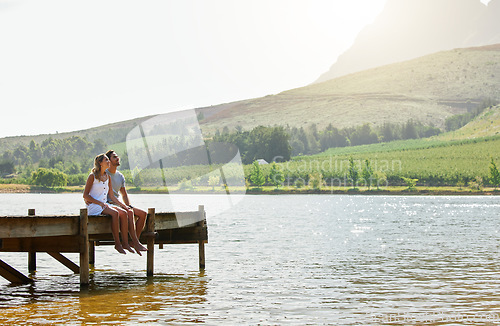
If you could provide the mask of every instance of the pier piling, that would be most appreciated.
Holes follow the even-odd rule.
[[[28,252],[28,269],[29,273],[34,273],[36,270],[36,253],[35,251],[32,251]],[[35,216],[35,209],[28,209],[28,216]]]
[[[147,277],[152,277],[154,273],[154,251],[155,237],[154,233],[155,229],[155,208],[149,208],[148,213],[146,225],[146,232],[148,233],[147,242]]]
[[[199,268],[202,270],[206,269],[205,268],[205,247],[204,249],[205,240],[200,240],[198,241],[199,249]],[[206,223],[204,206],[203,205],[199,205],[198,213],[200,214],[198,225],[202,227],[202,228],[206,228]]]
[[[80,244],[80,286],[87,286],[89,283],[89,246],[88,223],[88,215],[87,210],[88,209],[84,208],[80,210],[79,240]]]

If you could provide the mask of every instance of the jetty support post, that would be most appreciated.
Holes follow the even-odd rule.
[[[205,268],[205,250],[204,246],[205,242],[204,240],[200,240],[198,241],[199,247],[199,266],[200,270],[204,270]],[[204,205],[199,205],[198,210],[199,215],[200,213],[200,221],[199,223],[201,227],[205,226],[206,221],[205,216]]]
[[[146,225],[146,232],[148,233],[147,244],[147,277],[152,277],[154,273],[154,253],[155,235],[154,237],[155,231],[155,208],[148,208],[148,213]]]
[[[35,272],[36,270],[36,251],[29,251],[28,254],[28,272],[31,273]],[[35,209],[28,209],[28,216],[35,216]]]
[[[88,224],[88,213],[86,208],[82,208],[84,209],[80,209],[80,216],[79,239],[79,246],[80,254],[79,252],[80,260],[80,286],[84,287],[89,285],[89,247]]]

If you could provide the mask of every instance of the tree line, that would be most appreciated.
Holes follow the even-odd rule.
[[[15,172],[18,176],[17,182],[40,184],[39,180],[46,180],[51,173],[56,174],[55,171],[62,173],[66,176],[57,175],[60,185],[79,185],[84,183],[85,179],[93,165],[93,160],[96,155],[103,152],[107,149],[107,145],[102,139],[98,139],[92,142],[79,136],[74,136],[62,139],[57,139],[49,138],[40,143],[31,140],[28,146],[20,145],[13,150],[4,151],[0,157],[0,175],[4,177]]]
[[[258,159],[263,159],[269,162],[276,161],[287,161],[291,159],[292,153],[292,148],[290,145],[290,136],[286,129],[282,126],[268,127],[260,126],[248,131],[244,131],[238,127],[236,132],[231,133],[226,129],[221,134],[218,130],[208,143],[213,142],[218,142],[234,144],[239,149],[243,164],[250,164]]]
[[[339,129],[330,124],[323,130],[318,130],[317,124],[312,124],[307,127],[266,127],[260,126],[248,131],[243,131],[241,127],[237,127],[235,132],[229,132],[229,128],[224,128],[222,132],[216,131],[213,140],[232,143],[238,146],[244,164],[250,164],[257,159],[264,159],[268,162],[274,161],[276,157],[281,161],[287,161],[292,157],[296,156],[317,154],[330,148],[363,145],[403,139],[414,139],[430,137],[441,133],[441,129],[431,125],[425,125],[419,121],[409,120],[405,124],[386,123],[376,128],[367,123],[356,127],[348,127]]]

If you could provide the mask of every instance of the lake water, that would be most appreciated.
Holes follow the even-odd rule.
[[[260,196],[245,196],[233,208],[211,215],[221,204],[221,196],[175,196],[174,201],[186,210],[197,210],[199,204],[204,204],[208,214],[209,242],[206,246],[206,271],[198,271],[198,249],[196,245],[166,245],[163,250],[156,249],[154,278],[148,280],[145,275],[146,258],[131,254],[119,255],[109,246],[96,248],[96,263],[88,290],[80,291],[79,277],[45,254],[39,253],[34,285],[14,286],[0,278],[0,324],[120,324],[125,325],[152,324],[275,325],[279,324],[300,325],[402,325],[496,325],[500,324],[500,288],[499,233],[500,197],[458,197],[307,195]],[[25,215],[28,208],[37,208],[37,214],[68,213],[77,214],[82,205],[82,194],[0,194],[0,215]],[[169,210],[168,195],[130,195],[134,203],[145,208],[156,207],[158,211]],[[27,274],[27,253],[0,253],[0,258]],[[77,255],[68,254],[69,259],[78,262]]]

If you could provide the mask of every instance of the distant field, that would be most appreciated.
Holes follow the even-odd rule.
[[[290,176],[302,178],[316,171],[320,171],[324,178],[343,178],[347,171],[348,159],[352,156],[358,165],[368,159],[373,168],[384,171],[389,179],[395,182],[403,177],[418,178],[420,184],[437,185],[454,185],[461,178],[465,183],[480,177],[486,182],[489,176],[489,168],[492,157],[500,167],[500,136],[467,140],[454,141],[426,140],[420,140],[398,141],[390,143],[331,149],[319,155],[296,158],[291,162],[281,164],[287,170]]]
[[[299,156],[288,162],[280,163],[289,183],[300,178],[307,182],[311,173],[320,172],[324,179],[344,179],[347,172],[348,161],[351,156],[360,169],[365,160],[369,160],[374,169],[381,170],[386,174],[391,184],[397,185],[402,183],[401,177],[406,177],[419,179],[419,185],[425,184],[429,186],[454,185],[461,179],[466,183],[472,181],[478,176],[486,182],[489,177],[489,169],[491,158],[495,160],[500,169],[500,135],[473,139],[468,139],[449,141],[436,138],[431,139],[403,140],[385,143],[329,149],[323,153],[312,156]],[[205,169],[198,166],[187,166],[178,168],[166,170],[167,178],[179,183],[182,179],[190,179],[206,173]],[[155,179],[156,172],[151,170],[143,177],[147,185],[149,179]],[[249,177],[251,165],[244,166],[246,178]],[[269,173],[270,166],[265,164],[262,168],[265,174]],[[119,152],[124,149],[123,143],[114,147]]]

